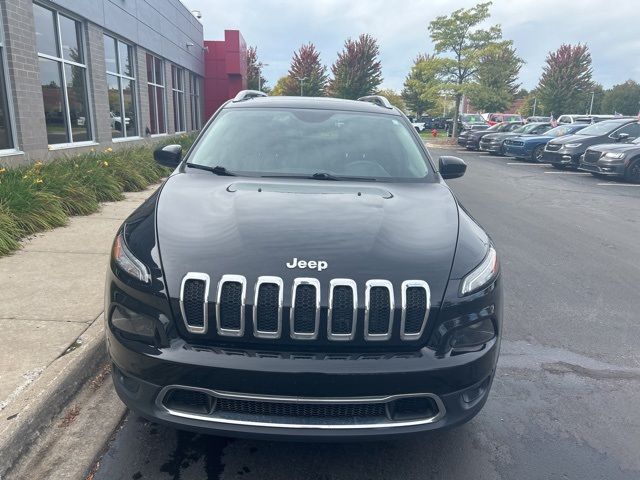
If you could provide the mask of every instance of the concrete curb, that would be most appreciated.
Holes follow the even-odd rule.
[[[66,406],[68,401],[78,392],[85,382],[94,376],[107,359],[107,354],[104,336],[104,324],[102,314],[85,331],[74,345],[79,345],[75,349],[61,356],[48,366],[40,377],[21,395],[20,400],[12,403],[1,412],[0,425],[0,478],[1,480],[38,438],[44,430],[50,426],[53,420]]]

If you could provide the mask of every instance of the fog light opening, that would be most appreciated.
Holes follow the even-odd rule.
[[[417,396],[402,398],[389,402],[387,406],[389,418],[395,421],[405,421],[432,418],[438,415],[439,411],[437,404],[433,398],[424,396]]]
[[[199,414],[208,414],[212,412],[215,401],[211,396],[204,392],[187,389],[172,389],[164,396],[163,403],[167,409],[176,411]]]
[[[490,381],[490,377],[487,377],[483,382],[476,386],[463,392],[461,396],[462,401],[464,406],[468,407],[472,406],[486,394]]]

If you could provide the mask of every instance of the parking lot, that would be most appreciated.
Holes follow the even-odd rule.
[[[432,155],[458,155],[469,164],[465,177],[448,182],[463,204],[491,234],[501,254],[505,283],[505,322],[501,356],[494,386],[486,407],[473,421],[455,430],[391,442],[347,444],[285,443],[225,439],[180,432],[150,423],[129,413],[99,464],[94,479],[194,479],[198,478],[289,479],[428,479],[432,478],[485,479],[636,479],[640,477],[640,416],[636,403],[640,395],[640,301],[637,293],[640,282],[638,243],[640,236],[640,186],[599,179],[585,173],[555,170],[549,166],[454,149],[431,148]]]

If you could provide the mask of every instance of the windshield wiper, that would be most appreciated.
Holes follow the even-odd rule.
[[[290,178],[313,179],[318,180],[341,181],[347,180],[375,182],[379,179],[372,177],[344,176],[337,176],[329,173],[323,172],[317,172],[313,174],[265,174],[260,176],[267,178]]]
[[[199,169],[209,171],[217,175],[224,176],[236,176],[236,174],[228,170],[224,167],[220,166],[216,166],[212,167],[204,165],[191,163],[186,163],[187,167]]]
[[[338,181],[342,179],[334,175],[324,172],[317,172],[313,174],[312,173],[311,178],[319,180],[323,180]]]

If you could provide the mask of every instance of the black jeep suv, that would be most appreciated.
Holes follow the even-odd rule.
[[[620,143],[631,141],[640,136],[640,126],[637,118],[620,118],[595,123],[578,131],[574,134],[565,136],[549,141],[546,145],[542,159],[543,162],[551,163],[556,168],[569,167],[573,169],[577,169],[584,154],[588,147],[601,144]]]
[[[117,394],[133,410],[147,418],[181,428],[233,436],[341,438],[379,437],[451,427],[472,419],[484,405],[493,381],[500,343],[502,307],[501,280],[496,250],[488,236],[461,206],[443,179],[462,176],[466,167],[461,159],[442,156],[436,164],[406,117],[383,97],[364,97],[361,101],[292,97],[266,98],[261,92],[243,91],[216,112],[185,156],[175,144],[156,151],[157,162],[176,168],[162,186],[122,224],[115,239],[105,288],[107,339]]]

